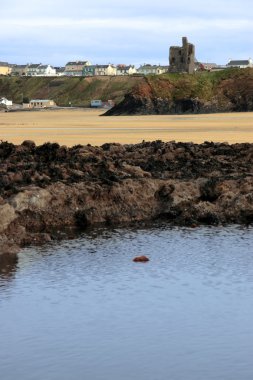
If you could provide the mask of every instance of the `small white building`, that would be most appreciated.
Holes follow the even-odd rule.
[[[13,103],[12,101],[7,99],[8,98],[3,97],[1,98],[0,99],[0,105],[6,107],[6,108],[11,107],[12,107]]]
[[[227,67],[233,68],[231,67],[240,68],[244,68],[253,67],[253,63],[252,59],[249,58],[248,60],[230,60],[228,64],[227,63]]]
[[[56,105],[56,104],[53,100],[47,99],[32,99],[28,105],[26,104],[22,106],[25,108],[46,108],[55,107]]]
[[[116,75],[131,75],[136,73],[137,71],[134,65],[129,65],[119,64],[121,65],[117,65],[116,70]]]
[[[167,66],[155,65],[147,64],[143,64],[145,65],[141,65],[137,70],[138,73],[141,74],[147,75],[152,74],[158,75],[161,74],[168,72],[169,67]]]
[[[36,75],[39,76],[46,76],[44,77],[51,76],[56,76],[56,69],[50,65],[39,65],[36,70]]]
[[[45,76],[43,77],[52,76],[56,76],[56,69],[54,68],[50,65],[34,64],[29,64],[26,70],[26,75],[29,76]]]
[[[93,108],[100,108],[104,105],[103,104],[102,100],[91,100],[90,106]]]

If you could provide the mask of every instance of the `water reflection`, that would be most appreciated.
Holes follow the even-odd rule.
[[[14,255],[9,255],[5,254],[7,255],[0,255],[0,287],[3,287],[8,285],[14,277],[17,269],[18,259],[18,257]]]
[[[1,375],[4,380],[23,379],[30,380],[39,379],[61,380],[78,379],[115,380],[121,379],[158,380],[174,379],[181,380],[251,380],[253,376],[252,366],[253,336],[252,318],[253,314],[253,252],[251,248],[253,244],[253,228],[228,227],[224,228],[171,228],[165,225],[158,224],[148,228],[99,229],[86,232],[74,240],[50,243],[46,246],[26,249],[20,254],[18,263],[12,266],[8,263],[0,277],[4,284],[14,284],[1,292],[0,301],[0,337],[4,350],[0,351],[0,361]],[[132,258],[143,253],[151,259],[146,265],[133,263]]]

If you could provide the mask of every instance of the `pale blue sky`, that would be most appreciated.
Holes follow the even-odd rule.
[[[69,1],[63,0],[13,0],[0,5],[0,28],[1,38],[0,61],[7,61],[11,63],[49,63],[55,65],[63,65],[70,60],[89,60],[95,63],[132,63],[138,65],[144,63],[168,64],[169,45],[181,45],[181,36],[188,36],[189,41],[195,44],[197,57],[200,61],[224,64],[230,59],[247,59],[253,56],[253,9],[252,2],[248,0],[232,0],[228,1],[214,0],[208,2],[196,0],[189,1],[183,0],[172,1],[168,0],[153,1],[135,0],[122,1],[108,0],[94,0],[90,1],[82,0]]]

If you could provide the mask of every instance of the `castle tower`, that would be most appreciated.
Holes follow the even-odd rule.
[[[186,37],[182,37],[182,47],[176,46],[172,46],[170,47],[169,58],[169,62],[170,66],[169,71],[175,73],[185,72],[190,74],[194,73],[195,67],[195,47],[193,44],[189,43]]]

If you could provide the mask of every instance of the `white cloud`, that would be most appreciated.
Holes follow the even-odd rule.
[[[91,18],[74,20],[69,18],[55,18],[13,19],[6,19],[1,21],[1,35],[6,37],[10,35],[17,35],[17,32],[30,33],[40,33],[46,35],[53,31],[57,32],[60,28],[69,31],[79,31],[96,30],[100,33],[103,29],[116,31],[124,29],[125,30],[145,31],[151,34],[166,33],[185,30],[189,32],[206,30],[210,33],[214,33],[218,30],[223,31],[252,31],[253,27],[251,20],[245,19],[210,19],[188,18],[166,18],[160,19],[151,17],[145,18],[134,18]]]
[[[223,63],[229,57],[253,56],[253,45],[251,37],[253,30],[251,2],[247,0],[224,2],[213,0],[208,7],[203,7],[203,1],[193,0],[190,4],[187,0],[170,1],[160,0],[158,5],[142,0],[129,0],[123,3],[115,0],[106,1],[98,0],[89,6],[85,0],[76,0],[72,6],[64,0],[39,0],[31,2],[27,0],[20,1],[12,0],[11,4],[1,3],[0,26],[2,55],[0,60],[14,61],[19,63],[33,60],[61,64],[75,56],[79,55],[98,62],[105,61],[124,62],[128,57],[128,62],[134,62],[153,61],[167,63],[169,45],[181,45],[181,36],[188,36],[190,41],[196,44],[197,58],[208,57],[212,60]]]

